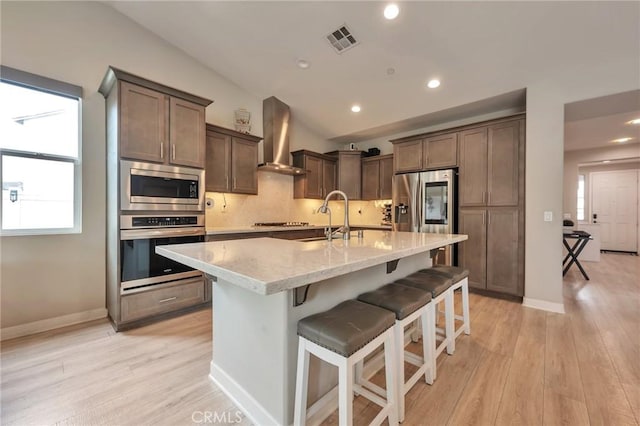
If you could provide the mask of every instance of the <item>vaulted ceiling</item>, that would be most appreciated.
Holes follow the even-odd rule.
[[[160,2],[129,1],[106,3],[259,98],[275,95],[290,106],[295,117],[326,139],[355,141],[423,127],[472,111],[478,113],[523,106],[526,86],[556,72],[578,73],[595,58],[614,63],[622,55],[637,54],[637,40],[629,40],[629,35],[638,34],[640,6],[635,2],[400,2],[400,16],[394,20],[386,20],[382,14],[385,3],[365,1],[242,1]],[[359,45],[337,54],[325,37],[346,23]],[[432,78],[439,78],[443,84],[435,89],[428,89],[425,84]],[[355,114],[349,109],[354,103],[362,106],[361,112]],[[306,60],[310,66],[305,70],[298,66],[298,60]]]

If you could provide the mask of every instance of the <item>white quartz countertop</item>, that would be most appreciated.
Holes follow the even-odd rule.
[[[374,266],[405,257],[426,252],[450,244],[467,240],[467,235],[399,232],[369,230],[364,232],[364,237],[360,239],[353,234],[351,240],[334,239],[330,242],[325,240],[305,242],[268,238],[261,238],[160,246],[156,246],[156,252],[171,259],[260,294],[267,295],[276,293]]]
[[[253,226],[214,227],[206,227],[206,235],[216,235],[240,233],[270,232],[277,231],[297,231],[311,229],[323,229],[328,225],[308,225],[304,226],[263,226],[259,227]],[[391,230],[391,225],[381,225],[351,224],[350,228],[365,228],[385,230]],[[334,224],[331,226],[336,228],[342,225],[339,224]]]

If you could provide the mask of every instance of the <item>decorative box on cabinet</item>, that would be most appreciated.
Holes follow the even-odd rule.
[[[303,150],[292,152],[293,160],[293,166],[307,170],[305,175],[294,176],[294,198],[324,199],[328,193],[336,189],[336,176],[337,168],[336,159],[331,156],[310,151]]]
[[[212,101],[156,83],[114,68],[109,68],[99,90],[108,100],[108,107],[116,108],[118,113],[119,141],[119,154],[120,158],[201,168],[205,167],[205,108]]]
[[[261,138],[210,124],[206,124],[206,162],[205,185],[207,191],[252,194],[258,194],[257,172],[258,156],[258,144]]]
[[[393,161],[393,154],[380,156],[362,158],[362,199],[367,200],[390,199],[392,195]]]

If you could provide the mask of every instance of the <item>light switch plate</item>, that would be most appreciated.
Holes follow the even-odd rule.
[[[553,220],[553,216],[552,211],[545,211],[544,214],[544,221],[547,222],[551,222]]]

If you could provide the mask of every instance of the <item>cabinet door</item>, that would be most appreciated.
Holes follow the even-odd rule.
[[[380,184],[380,161],[376,160],[374,161],[363,161],[362,166],[362,200],[374,200],[379,198]]]
[[[426,169],[433,169],[457,166],[457,133],[441,135],[431,138],[425,139],[423,143],[423,164]]]
[[[316,198],[318,199],[323,198],[323,161],[322,159],[310,156],[305,156],[304,162],[307,173],[301,178],[304,179],[304,192],[301,198]]]
[[[394,145],[394,172],[398,173],[414,171],[419,171],[423,169],[422,158],[423,160],[422,145],[422,139],[418,140],[400,143]]]
[[[466,130],[460,133],[460,161],[459,202],[460,207],[475,206],[483,206],[486,204],[487,182],[487,129],[485,128]]]
[[[206,141],[206,156],[205,185],[206,191],[219,192],[230,192],[231,164],[231,136],[226,135],[214,132],[207,132]]]
[[[521,296],[519,281],[519,243],[518,220],[518,209],[488,210],[487,241],[487,289],[504,293]]]
[[[338,165],[338,189],[344,192],[350,200],[357,200],[361,199],[361,156],[359,155],[343,154],[339,156]]]
[[[380,187],[379,198],[384,199],[392,199],[392,190],[393,168],[393,157],[388,157],[386,158],[380,159]]]
[[[492,206],[518,206],[519,184],[519,153],[520,125],[518,121],[512,121],[495,125],[488,128],[488,154],[487,205]]]
[[[459,244],[459,265],[469,270],[469,286],[482,289],[486,289],[487,265],[487,253],[486,249],[487,237],[486,210],[460,210],[459,219],[459,233],[469,235],[467,240]]]
[[[182,99],[170,97],[170,117],[169,121],[170,131],[170,146],[171,152],[170,159],[170,163],[173,164],[199,168],[205,168],[205,107]]]
[[[168,139],[167,130],[167,96],[161,93],[125,82],[120,82],[120,153],[121,157],[130,159],[155,162],[163,162],[168,155],[166,151]]]
[[[336,184],[337,166],[336,161],[322,160],[322,184],[320,193],[322,194],[320,198],[324,198],[330,192],[337,188]]]
[[[231,162],[231,170],[232,174],[231,191],[237,193],[254,194],[258,193],[257,173],[258,151],[258,147],[257,143],[238,138],[232,137]]]

